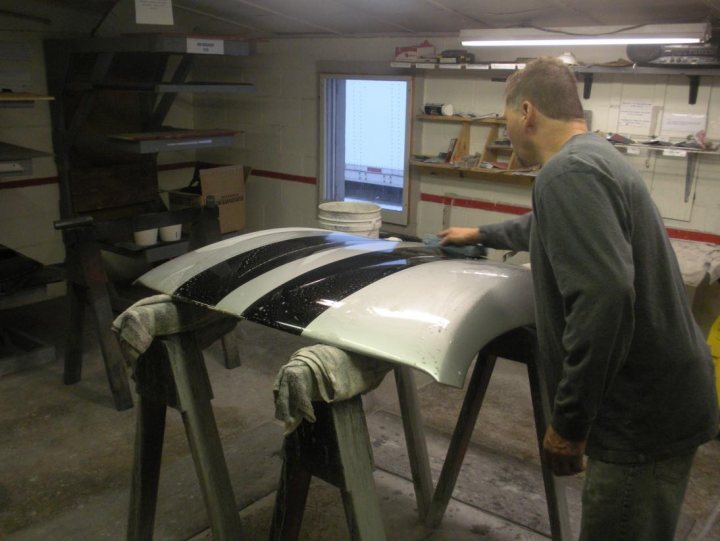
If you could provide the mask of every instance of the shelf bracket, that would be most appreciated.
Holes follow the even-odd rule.
[[[684,202],[689,202],[690,196],[692,192],[693,181],[695,176],[695,172],[697,163],[697,159],[698,155],[694,153],[689,153],[687,156],[686,174],[685,183],[684,198]]]
[[[147,129],[152,130],[157,129],[161,126],[171,107],[178,93],[171,93],[169,92],[162,95],[148,122]],[[193,59],[193,55],[185,54],[182,57],[171,79],[171,83],[178,84],[185,82],[191,68]]]
[[[700,80],[700,75],[688,75],[689,81],[689,99],[688,103],[692,105],[696,104],[699,86]]]
[[[589,99],[591,95],[592,86],[594,77],[593,73],[586,73],[581,74],[583,75],[583,84],[584,82],[583,91],[583,99]]]

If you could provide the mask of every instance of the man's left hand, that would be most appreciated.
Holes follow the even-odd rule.
[[[543,443],[543,450],[545,461],[551,468],[554,474],[560,476],[572,475],[584,471],[585,468],[583,459],[586,445],[586,441],[574,441],[568,440],[559,435],[550,424],[546,431]]]

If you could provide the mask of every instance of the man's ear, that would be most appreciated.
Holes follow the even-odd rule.
[[[537,111],[533,104],[528,101],[523,101],[520,106],[520,111],[523,121],[523,125],[527,128],[531,128],[535,126],[537,119]]]

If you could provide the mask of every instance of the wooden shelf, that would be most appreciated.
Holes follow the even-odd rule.
[[[437,174],[445,176],[456,176],[460,178],[468,178],[496,182],[509,183],[530,186],[536,176],[532,172],[511,170],[487,169],[478,168],[474,169],[457,167],[451,164],[444,164],[428,163],[414,160],[410,160],[410,165],[416,168],[425,170],[432,174]]]
[[[36,102],[43,101],[49,101],[54,100],[54,97],[45,95],[41,95],[24,92],[0,92],[0,108],[24,108],[33,107]]]
[[[5,176],[31,175],[33,170],[32,163],[33,158],[52,156],[52,154],[3,142],[0,142],[0,176],[7,177]]]
[[[246,83],[189,82],[182,83],[124,82],[109,83],[77,83],[69,84],[65,87],[68,91],[79,92],[84,92],[93,90],[108,91],[145,92],[162,93],[253,93],[256,89],[254,84]]]
[[[447,116],[443,115],[439,115],[417,114],[416,119],[423,121],[440,122],[463,123],[477,124],[498,125],[505,125],[506,121],[504,117],[496,116],[498,117],[478,118],[468,118],[458,115],[453,115]]]
[[[510,153],[514,152],[514,150],[512,146],[508,145],[498,145],[494,144],[492,145],[488,145],[487,144],[486,149],[491,150],[497,152],[506,153]]]
[[[130,153],[146,154],[169,151],[228,146],[234,144],[237,131],[227,130],[185,130],[180,129],[143,133],[131,133],[108,135],[106,141],[118,150]]]
[[[0,103],[23,102],[46,101],[54,100],[54,97],[45,95],[40,95],[31,93],[21,92],[0,92]]]
[[[656,152],[673,151],[681,151],[690,154],[704,155],[716,157],[720,157],[720,151],[714,151],[672,146],[653,145],[639,144],[640,143],[632,144],[627,144],[613,143],[613,146],[619,149],[629,149],[627,148],[643,149]]]
[[[73,52],[101,53],[128,52],[151,53],[189,54],[207,54],[229,56],[246,56],[254,53],[255,49],[254,42],[229,37],[169,34],[135,34],[117,37],[99,38],[88,38],[64,41],[72,46]]]

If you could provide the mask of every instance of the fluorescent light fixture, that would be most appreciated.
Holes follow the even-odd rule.
[[[594,45],[645,44],[684,44],[699,43],[709,40],[711,32],[710,23],[689,23],[685,24],[646,25],[636,27],[616,26],[547,28],[549,29],[527,28],[480,29],[461,30],[460,37],[463,46],[481,46],[490,47],[513,46],[549,46]]]

